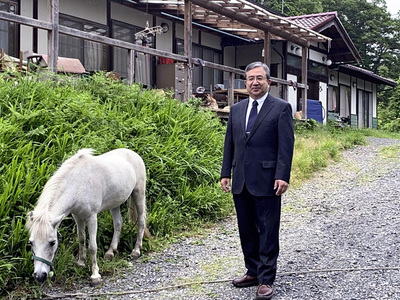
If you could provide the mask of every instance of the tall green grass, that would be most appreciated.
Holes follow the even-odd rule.
[[[72,80],[65,77],[58,77],[54,80],[43,81],[26,77],[13,78],[6,74],[0,74],[0,290],[4,291],[7,285],[11,291],[23,281],[33,284],[31,277],[33,266],[27,242],[28,236],[24,227],[27,212],[33,209],[45,183],[64,160],[81,148],[92,148],[99,154],[120,147],[129,148],[139,153],[145,161],[148,175],[147,195],[148,215],[148,226],[155,239],[192,227],[206,221],[212,221],[230,214],[232,210],[232,200],[217,187],[223,146],[224,127],[212,113],[191,104],[185,104],[165,96],[162,92],[146,91],[138,85],[129,86],[105,78],[104,74],[99,73],[89,78]],[[55,268],[56,281],[64,281],[72,274],[81,272],[81,276],[88,276],[88,269],[77,270],[73,263],[73,255],[77,249],[74,223],[70,217],[63,221],[60,231],[63,237]],[[112,221],[108,212],[103,212],[99,219],[99,255],[102,256],[112,237]],[[135,228],[125,222],[120,247],[121,252],[130,253],[135,239]],[[152,243],[145,242],[145,251],[152,250]]]
[[[295,146],[292,166],[291,179],[291,187],[299,187],[303,182],[310,178],[315,172],[325,167],[329,164],[340,159],[340,153],[344,150],[352,147],[356,145],[362,145],[366,144],[365,132],[348,127],[344,128],[337,128],[331,124],[325,125],[321,125],[313,120],[303,123],[295,123]]]

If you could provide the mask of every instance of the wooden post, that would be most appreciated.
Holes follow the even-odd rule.
[[[270,32],[264,32],[264,63],[269,67],[270,67],[271,61],[271,36]]]
[[[234,103],[234,76],[232,72],[229,72],[229,81],[228,98],[228,105],[229,107],[233,105]]]
[[[134,82],[135,70],[135,51],[129,48],[128,53],[127,72],[128,76],[127,77],[128,85],[130,85]]]
[[[48,33],[48,66],[50,71],[56,73],[57,71],[57,64],[59,49],[59,0],[48,0],[49,19],[52,24],[52,29]]]
[[[307,118],[307,95],[308,81],[307,77],[308,71],[308,48],[303,46],[302,51],[302,82],[305,86],[302,90],[302,117],[305,121]]]
[[[20,72],[22,72],[23,62],[23,51],[20,51],[19,54],[19,61],[18,68]]]
[[[188,63],[184,65],[184,85],[185,89],[184,94],[184,102],[188,101],[191,96],[192,90],[192,65],[193,67],[192,60],[192,8],[190,0],[185,0],[184,23],[184,54],[188,59]]]

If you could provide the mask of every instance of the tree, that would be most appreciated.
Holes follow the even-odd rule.
[[[399,106],[400,108],[400,77],[397,81],[397,86],[392,94],[386,104],[384,102],[380,102],[378,108],[379,112],[379,116],[378,125],[380,129],[396,132],[400,132],[400,111]]]
[[[399,69],[396,65],[399,58],[400,38],[399,33],[400,25],[398,19],[393,19],[388,11],[384,0],[374,0],[372,3],[365,0],[327,0],[323,2],[323,11],[337,11],[339,18],[343,24],[362,58],[359,66],[377,73],[379,66],[386,65],[389,70],[388,76],[396,80]]]
[[[321,0],[314,0],[316,1],[308,0],[275,0],[269,1],[259,0],[255,2],[257,2],[275,10],[276,11],[284,14],[290,16],[302,15],[322,12],[323,7],[322,6]]]

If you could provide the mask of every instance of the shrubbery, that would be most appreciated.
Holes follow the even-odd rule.
[[[41,81],[34,78],[22,77],[13,77],[8,74],[0,75],[0,232],[0,289],[26,281],[31,281],[33,266],[27,242],[28,236],[24,228],[27,211],[32,210],[45,183],[63,161],[81,148],[93,148],[97,154],[121,147],[129,148],[139,153],[147,166],[148,180],[147,191],[148,227],[155,238],[175,233],[199,223],[223,217],[232,212],[232,200],[218,188],[224,129],[217,117],[195,105],[181,103],[167,96],[163,92],[147,91],[136,85],[128,86],[110,79],[100,73],[85,79],[58,77],[54,80]],[[63,237],[55,268],[60,280],[76,271],[72,257],[77,247],[74,223],[70,217],[63,221],[60,230]],[[112,223],[110,213],[100,214],[98,235],[99,255],[103,255],[111,240]],[[125,221],[119,250],[130,254],[135,238],[135,229]],[[146,242],[145,249],[151,248],[151,244]]]

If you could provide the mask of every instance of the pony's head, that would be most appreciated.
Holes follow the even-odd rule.
[[[33,211],[28,214],[27,225],[30,235],[29,241],[31,245],[32,253],[32,257],[34,261],[34,271],[33,275],[36,280],[40,282],[44,282],[48,278],[50,270],[53,265],[53,262],[57,252],[58,246],[58,228],[65,215],[63,214],[54,218],[50,218],[48,214],[37,214]]]

